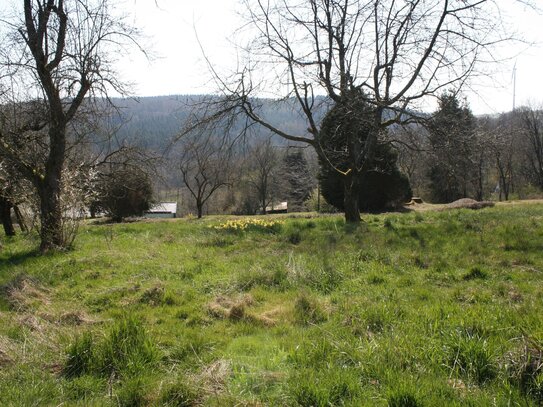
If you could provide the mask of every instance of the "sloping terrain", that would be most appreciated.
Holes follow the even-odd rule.
[[[4,241],[0,254],[0,405],[167,405],[248,406],[281,405],[321,406],[336,405],[367,406],[506,405],[537,405],[543,401],[543,255],[543,204],[533,203],[518,205],[500,205],[475,211],[464,209],[364,216],[365,223],[357,230],[346,226],[339,215],[291,218],[287,216],[246,218],[218,217],[83,226],[73,251],[39,257],[32,251],[38,244],[31,236]]]

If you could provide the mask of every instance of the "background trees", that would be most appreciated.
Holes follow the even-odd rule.
[[[471,182],[476,178],[476,169],[474,163],[476,142],[475,137],[475,118],[467,106],[463,106],[455,93],[444,93],[439,100],[439,109],[427,123],[431,153],[428,174],[430,181],[430,188],[434,202],[444,203],[453,201],[463,197],[467,197],[470,193]]]
[[[246,181],[255,190],[261,213],[266,215],[266,208],[278,200],[280,196],[280,181],[279,177],[280,161],[280,156],[277,146],[273,145],[272,139],[269,137],[263,140],[255,142],[249,149],[247,153],[245,170],[243,170],[244,176],[238,177],[238,182],[242,182]]]
[[[386,135],[385,129],[392,124],[408,121],[408,107],[451,86],[461,87],[475,71],[478,62],[490,53],[492,45],[502,40],[496,2],[489,0],[476,1],[454,0],[399,2],[392,0],[369,2],[358,0],[343,1],[315,0],[297,2],[245,0],[249,25],[257,34],[248,48],[246,64],[230,79],[218,78],[224,98],[218,109],[224,113],[241,112],[251,121],[290,141],[310,144],[323,162],[329,165],[329,169],[338,173],[344,188],[344,206],[346,221],[360,222],[357,198],[360,194],[358,182],[352,182],[368,170],[368,163],[372,161],[376,146]],[[339,170],[320,141],[320,115],[323,103],[346,105],[357,99],[362,99],[367,103],[366,120],[372,123],[372,130],[361,144],[358,140],[347,141],[348,163],[346,170]],[[297,108],[306,121],[307,132],[303,134],[290,133],[282,126],[267,119],[254,101],[254,96],[266,91],[294,100]],[[317,98],[318,94],[327,94],[327,99]]]
[[[75,126],[78,118],[92,113],[97,106],[93,97],[106,95],[111,88],[122,93],[124,88],[113,68],[114,62],[129,43],[133,44],[136,31],[124,22],[122,17],[113,15],[111,2],[104,0],[23,0],[22,20],[11,22],[12,31],[3,38],[0,63],[5,74],[0,77],[6,91],[2,96],[4,105],[9,105],[16,109],[23,107],[24,111],[7,117],[11,119],[6,131],[2,132],[0,154],[33,184],[39,198],[41,251],[67,246],[62,229],[62,199],[63,173],[71,134],[77,133]],[[35,143],[39,137],[42,149],[39,160],[29,161],[26,155],[21,153],[31,143]]]
[[[181,139],[179,144],[180,154],[178,158],[178,167],[181,174],[183,184],[185,185],[195,203],[198,218],[203,217],[203,210],[206,203],[218,189],[229,184],[232,176],[231,170],[234,158],[234,150],[228,139],[211,132],[185,134]]]
[[[525,163],[524,167],[527,178],[531,180],[539,189],[543,189],[543,111],[530,108],[524,108],[519,111],[521,131],[524,138],[524,147]]]

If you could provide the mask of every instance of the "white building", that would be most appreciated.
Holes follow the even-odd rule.
[[[177,202],[163,202],[152,206],[149,210],[144,213],[144,217],[149,218],[176,218],[177,210]]]

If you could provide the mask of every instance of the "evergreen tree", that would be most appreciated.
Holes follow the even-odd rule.
[[[319,141],[326,151],[329,158],[328,163],[319,158],[320,169],[319,178],[322,194],[326,201],[341,211],[345,211],[345,199],[346,183],[352,185],[351,190],[357,193],[357,204],[360,210],[371,211],[376,211],[402,203],[411,197],[411,189],[407,177],[399,171],[397,164],[397,152],[388,144],[374,140],[375,146],[371,149],[364,147],[372,133],[380,130],[375,128],[373,120],[374,111],[372,107],[361,98],[357,98],[348,103],[335,105],[323,119]],[[372,154],[361,160],[364,166],[352,170],[353,162],[359,161],[351,156],[353,151],[364,151],[372,150]]]
[[[288,203],[288,208],[289,212],[295,212],[305,210],[305,202],[309,197],[314,186],[314,182],[310,172],[308,163],[301,149],[289,147],[283,161],[284,196],[285,199]]]
[[[475,118],[469,108],[461,103],[456,94],[448,92],[440,96],[439,109],[428,124],[430,146],[432,150],[428,172],[432,200],[437,203],[446,203],[468,196],[472,193],[470,185],[477,175],[473,157],[475,149]]]

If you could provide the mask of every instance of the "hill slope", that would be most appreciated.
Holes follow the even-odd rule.
[[[366,216],[364,226],[352,231],[339,216],[307,218],[278,217],[185,219],[112,225],[84,225],[73,251],[38,257],[32,253],[37,242],[20,237],[4,242],[0,255],[0,405],[240,405],[367,406],[502,405],[536,405],[542,401],[541,358],[543,323],[543,204],[530,204],[471,211],[463,210]]]

